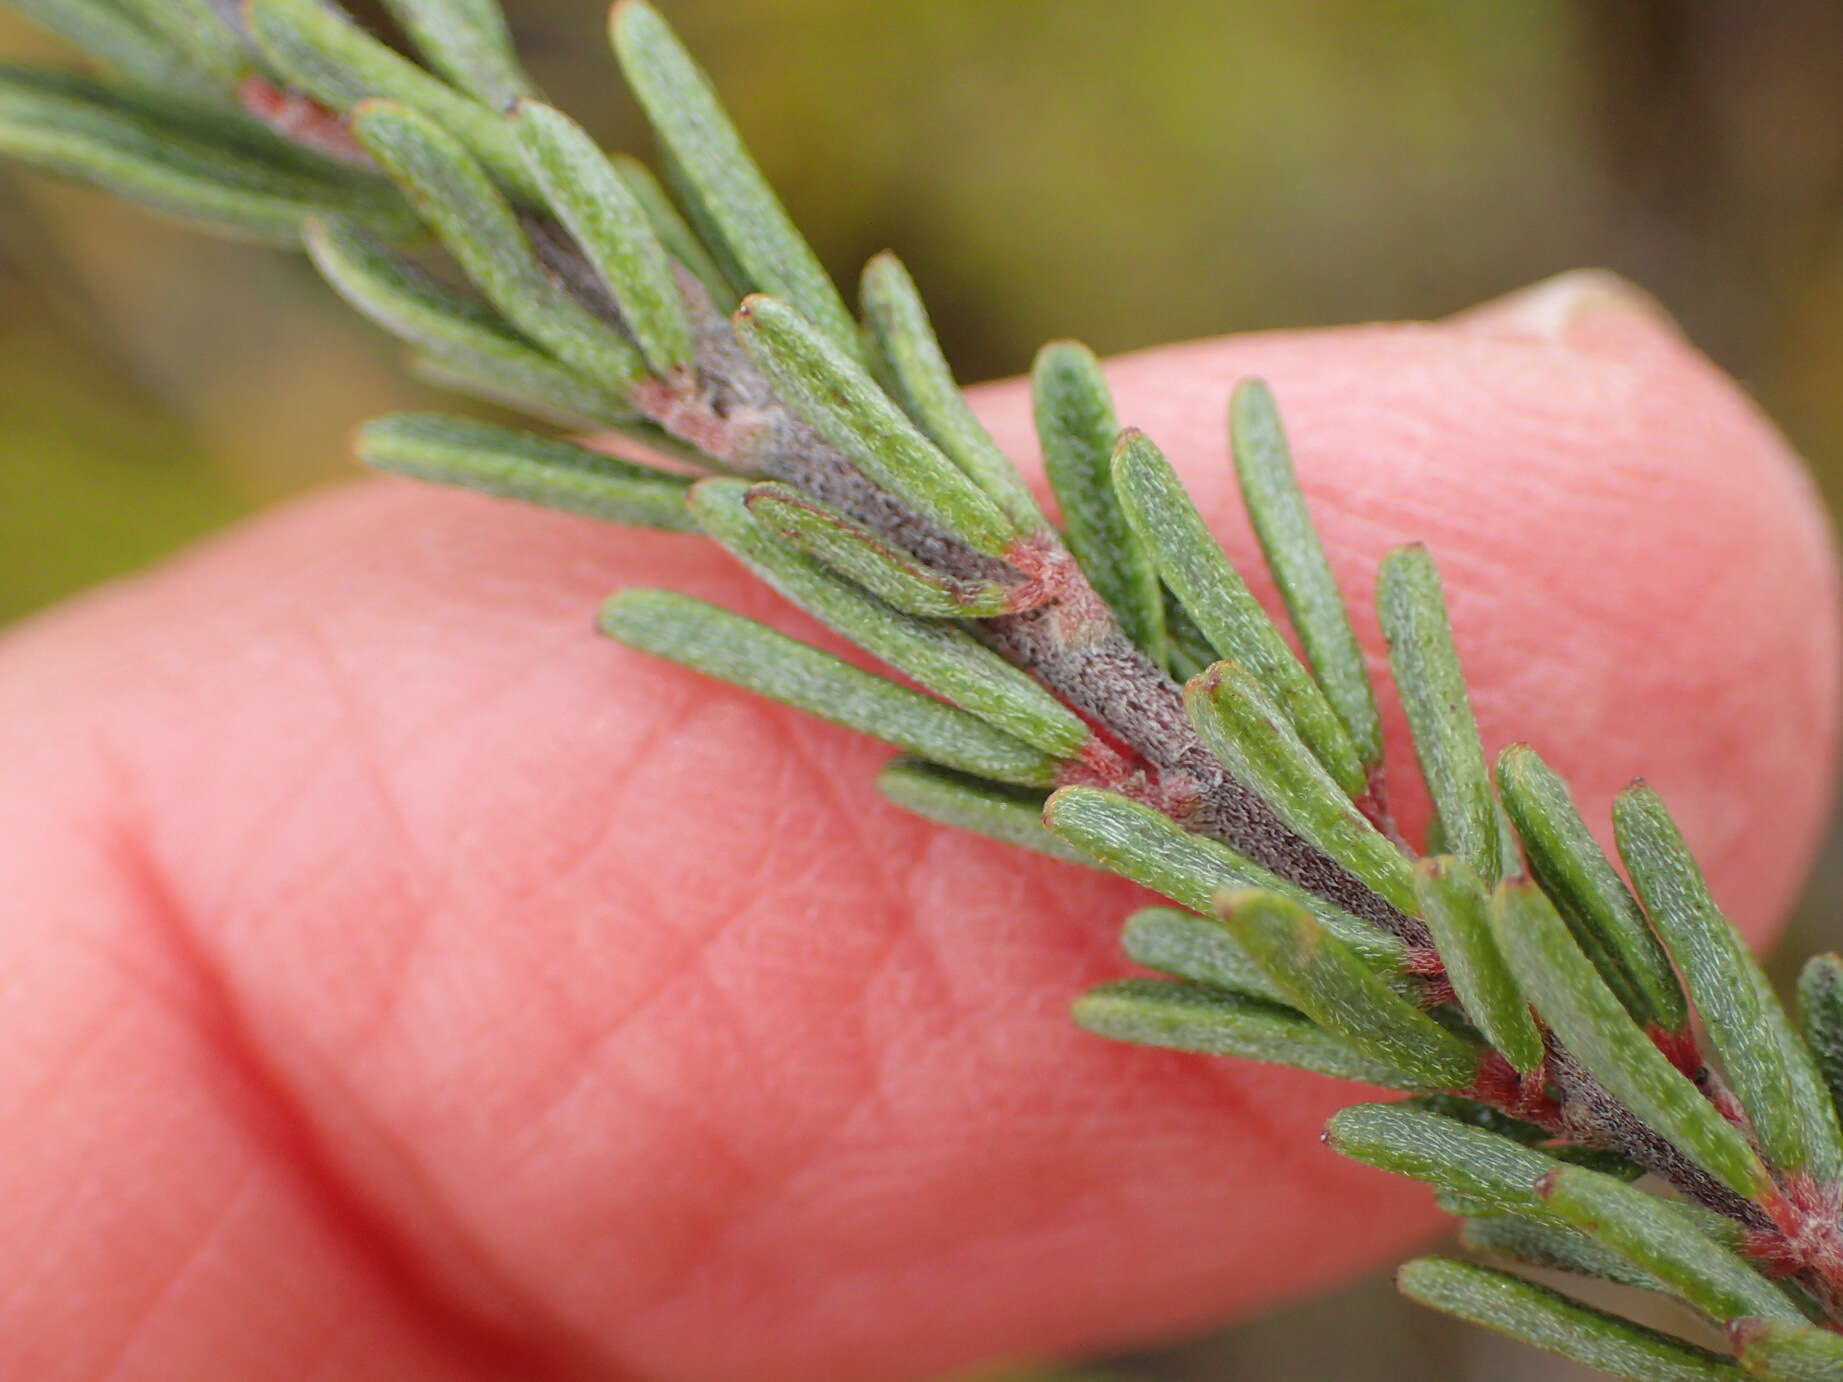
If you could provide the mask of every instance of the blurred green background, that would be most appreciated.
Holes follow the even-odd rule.
[[[1573,265],[1608,265],[1657,293],[1699,342],[1754,392],[1810,461],[1832,505],[1843,500],[1843,4],[1830,0],[1040,0],[665,0],[664,7],[706,65],[796,217],[842,281],[878,248],[898,248],[919,280],[963,379],[1021,372],[1042,339],[1075,335],[1104,353],[1228,330],[1443,314]],[[148,560],[255,507],[347,473],[346,433],[373,412],[436,401],[402,375],[392,346],[333,301],[298,259],[204,240],[85,192],[0,169],[0,622]],[[1110,1378],[1557,1379],[1582,1375],[1396,1304],[1380,1279],[1188,1347],[1107,1364]],[[550,94],[617,147],[642,148],[639,124],[600,42],[602,7],[593,0],[508,0],[523,51]],[[1815,881],[1795,949],[1832,943],[1843,870],[1831,866]],[[46,36],[0,12],[0,56],[66,57]]]

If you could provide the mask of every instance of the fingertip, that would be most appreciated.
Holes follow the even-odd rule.
[[[1688,343],[1681,327],[1659,299],[1630,279],[1605,268],[1569,270],[1469,308],[1447,319],[1446,325],[1477,334],[1594,347],[1613,341],[1631,343],[1650,338],[1679,345]]]

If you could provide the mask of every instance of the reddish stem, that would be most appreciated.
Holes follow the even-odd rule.
[[[237,98],[245,111],[286,139],[346,163],[363,167],[372,167],[372,161],[353,137],[344,119],[336,112],[300,92],[277,87],[260,76],[250,75],[243,79],[237,90]]]

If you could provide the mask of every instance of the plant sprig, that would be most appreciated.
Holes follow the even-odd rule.
[[[1843,1376],[1843,1130],[1843,958],[1811,961],[1793,1022],[1722,915],[1661,800],[1639,784],[1614,805],[1620,873],[1594,842],[1560,778],[1521,744],[1489,764],[1473,718],[1432,555],[1408,541],[1383,560],[1376,597],[1393,679],[1437,817],[1427,858],[1402,841],[1388,807],[1377,696],[1298,484],[1273,395],[1257,380],[1237,387],[1227,421],[1238,484],[1302,658],[1216,542],[1152,438],[1119,427],[1099,365],[1077,344],[1047,346],[1032,373],[1035,414],[1061,530],[965,404],[909,274],[887,254],[867,266],[855,316],[755,166],[702,73],[647,0],[622,0],[609,24],[617,62],[659,137],[666,187],[534,95],[493,0],[390,0],[421,65],[322,0],[252,0],[239,11],[207,0],[13,0],[97,59],[103,75],[0,69],[0,151],[223,234],[304,247],[336,292],[412,348],[424,373],[542,420],[612,428],[647,445],[662,463],[616,459],[552,434],[436,415],[384,417],[360,431],[359,454],[374,467],[614,521],[704,534],[787,598],[906,678],[903,686],[728,612],[667,590],[624,590],[602,609],[612,638],[889,742],[904,751],[877,778],[885,796],[927,817],[1129,877],[1171,900],[1127,918],[1126,953],[1163,976],[1110,983],[1076,1002],[1076,1021],[1111,1038],[1286,1064],[1410,1093],[1409,1101],[1347,1108],[1328,1129],[1337,1151],[1431,1185],[1480,1254],[1665,1294],[1726,1331],[1727,1357],[1594,1309],[1494,1267],[1422,1258],[1398,1278],[1409,1296],[1624,1378],[1821,1380]]]

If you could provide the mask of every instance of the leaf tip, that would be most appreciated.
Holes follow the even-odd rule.
[[[1218,916],[1226,920],[1247,908],[1251,904],[1269,895],[1263,890],[1258,888],[1225,886],[1217,889],[1212,897],[1212,904]]]
[[[645,17],[659,18],[648,0],[614,0],[609,9],[609,26],[616,31],[635,22],[644,22]]]
[[[605,598],[597,610],[596,627],[599,632],[620,641],[622,637],[623,617],[632,611],[635,603],[635,596],[644,593],[633,589],[621,589],[612,593]]]
[[[1092,351],[1083,343],[1072,338],[1059,338],[1045,342],[1038,350],[1035,357],[1036,367],[1041,368],[1070,358],[1078,358],[1091,362],[1094,358]]]
[[[766,308],[772,307],[775,301],[770,295],[758,292],[752,292],[745,295],[731,314],[731,322],[740,323],[754,320]]]
[[[1246,410],[1254,408],[1272,409],[1274,404],[1271,390],[1265,379],[1259,376],[1243,376],[1236,381],[1232,388],[1230,399],[1230,408],[1233,413],[1240,414]]]
[[[1221,687],[1226,674],[1233,665],[1226,661],[1218,661],[1210,665],[1187,681],[1182,688],[1184,697],[1187,703],[1194,697],[1204,697],[1212,695]]]
[[[1345,1150],[1352,1123],[1360,1121],[1364,1105],[1351,1105],[1333,1114],[1326,1122],[1320,1134],[1320,1140],[1326,1146],[1342,1155],[1348,1154]]]
[[[1500,772],[1520,767],[1530,761],[1534,752],[1528,742],[1519,740],[1509,743],[1499,752],[1497,765]]]
[[[1080,792],[1080,787],[1063,787],[1051,792],[1044,802],[1041,815],[1043,823],[1047,826],[1051,826],[1065,808],[1071,793]]]
[[[1143,474],[1148,466],[1155,466],[1158,453],[1155,445],[1140,428],[1129,426],[1120,429],[1114,438],[1109,464],[1116,477],[1137,472]]]

